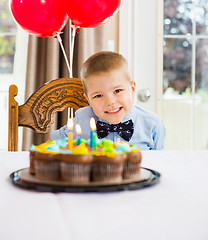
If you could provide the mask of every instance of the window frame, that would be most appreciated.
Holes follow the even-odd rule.
[[[4,133],[1,133],[1,141],[5,141],[1,145],[0,151],[7,151],[8,145],[7,147],[8,131],[8,93],[9,87],[12,83],[13,84],[17,85],[18,89],[18,94],[16,98],[19,104],[21,104],[24,102],[25,94],[26,69],[27,65],[27,61],[28,41],[28,35],[30,35],[18,26],[17,27],[17,31],[12,33],[6,32],[0,32],[1,37],[2,36],[16,36],[15,50],[14,57],[13,73],[9,74],[10,75],[6,81],[2,81],[0,80],[0,92],[3,98],[2,115],[1,117],[4,118],[4,123],[5,121],[6,125],[1,131]],[[20,128],[19,131],[19,149],[21,149],[22,143],[22,128]],[[4,77],[2,73],[2,77],[1,79]]]

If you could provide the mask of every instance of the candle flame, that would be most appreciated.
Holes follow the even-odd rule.
[[[76,124],[75,127],[77,135],[81,135],[82,131],[80,125],[78,124]]]
[[[67,123],[67,127],[69,130],[73,130],[73,119],[71,118],[69,118]]]
[[[90,120],[90,126],[93,131],[96,131],[96,126],[95,119],[92,117]]]

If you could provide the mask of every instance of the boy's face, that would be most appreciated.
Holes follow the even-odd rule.
[[[121,122],[131,111],[133,106],[133,98],[135,94],[135,82],[130,82],[127,78],[123,68],[119,68],[121,69],[116,69],[106,73],[102,73],[95,76],[89,76],[85,82],[87,92],[86,97],[95,114],[100,118],[112,124],[117,124]]]

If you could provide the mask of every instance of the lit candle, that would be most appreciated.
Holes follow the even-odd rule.
[[[73,126],[73,119],[71,118],[70,117],[67,123],[67,127],[69,131],[68,137],[68,141],[67,145],[69,150],[73,150],[73,132],[72,134]]]
[[[82,134],[81,128],[79,124],[76,124],[75,127],[78,138],[78,141],[77,145],[79,146],[81,143],[81,132]]]
[[[97,140],[96,126],[95,119],[92,117],[90,120],[91,133],[90,134],[90,145],[92,149],[96,150],[97,149],[96,138]]]

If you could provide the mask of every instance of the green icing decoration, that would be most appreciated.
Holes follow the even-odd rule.
[[[87,140],[86,140],[82,138],[81,139],[81,143],[83,143],[87,144]],[[78,139],[75,139],[74,142],[75,145],[79,144],[78,143]]]
[[[111,153],[116,153],[115,149],[109,148],[104,148],[104,152]]]
[[[103,139],[101,143],[97,145],[100,147],[105,147],[103,148],[111,146],[114,144],[112,140],[107,139]]]

